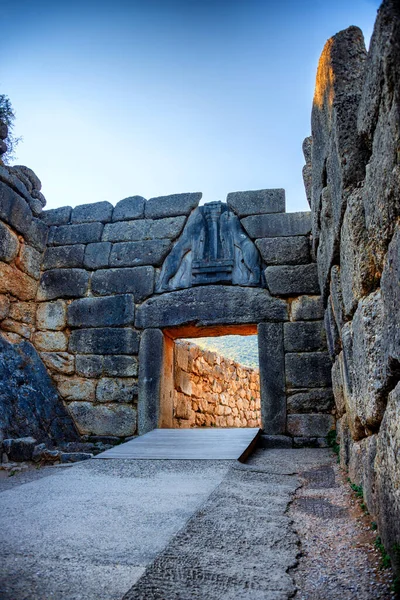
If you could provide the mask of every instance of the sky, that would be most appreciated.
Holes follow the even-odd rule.
[[[355,24],[362,29],[368,45],[380,1],[374,0],[134,0],[0,0],[2,18],[0,91],[9,96],[16,114],[15,135],[22,136],[14,163],[31,167],[41,180],[48,208],[107,200],[113,204],[130,195],[150,197],[193,191],[203,191],[203,202],[223,200],[231,191],[285,187],[287,211],[308,210],[301,174],[304,160],[301,148],[304,137],[310,135],[310,118],[317,63],[326,40],[340,30]]]

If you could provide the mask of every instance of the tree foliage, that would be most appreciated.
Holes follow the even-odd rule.
[[[2,159],[5,164],[9,164],[9,162],[15,158],[15,151],[16,147],[22,138],[14,136],[13,131],[15,118],[15,114],[10,100],[8,96],[4,94],[0,94],[0,121],[4,122],[8,127],[8,137],[4,140],[7,146],[7,151],[2,157]]]

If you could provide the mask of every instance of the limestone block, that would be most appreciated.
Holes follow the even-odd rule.
[[[104,367],[104,374],[110,377],[120,376],[121,377],[137,377],[138,373],[138,361],[137,357],[133,356],[117,355],[111,356],[104,356],[103,369]]]
[[[322,350],[326,349],[326,337],[322,321],[301,322],[289,322],[284,324],[284,346],[286,352],[300,352]]]
[[[86,329],[76,330],[71,333],[69,344],[69,351],[84,354],[137,354],[139,349],[139,336],[137,332],[129,328],[100,328],[96,329]]]
[[[256,245],[259,250],[263,260],[268,265],[295,265],[306,264],[310,262],[310,245],[309,238],[305,236],[297,236],[293,237],[263,238],[255,241]]]
[[[193,209],[197,207],[202,196],[202,193],[183,193],[181,194],[175,194],[167,196],[157,197],[149,199],[145,204],[145,214],[146,218],[160,219],[166,217],[175,217],[181,215],[188,215]]]
[[[336,323],[339,334],[345,322],[344,306],[341,286],[340,271],[340,266],[334,265],[331,270],[330,285],[330,296],[334,318]]]
[[[110,242],[100,242],[96,243],[91,243],[86,246],[84,258],[84,267],[88,269],[95,269],[104,268],[109,265],[109,258],[112,246]]]
[[[131,267],[145,265],[149,265],[160,266],[173,246],[169,240],[165,240],[157,239],[157,240],[133,242],[127,242],[117,243],[113,245],[110,256],[110,267]]]
[[[0,221],[0,260],[8,263],[12,262],[17,255],[19,250],[19,242],[16,234],[10,229],[4,223]]]
[[[303,392],[299,392],[289,396],[287,400],[287,410],[288,414],[326,413],[330,413],[334,411],[335,405],[332,389],[326,388],[319,388]]]
[[[139,390],[138,413],[138,429],[140,435],[158,427],[160,412],[159,400],[161,392],[161,383],[164,353],[164,336],[161,330],[149,328],[143,332],[140,343],[139,366]]]
[[[326,387],[331,387],[331,362],[327,352],[310,352],[306,353],[288,353],[285,357],[286,383],[289,388],[303,388]]]
[[[150,219],[141,219],[129,221],[122,221],[106,224],[104,228],[103,241],[119,242],[128,241],[139,241],[161,239],[165,238],[170,239],[175,239],[181,232],[186,221],[186,217],[181,216],[177,217],[172,217],[154,220]]]
[[[55,375],[52,377],[56,380],[58,391],[65,401],[84,401],[91,402],[95,400],[96,381],[89,379],[74,376],[70,377],[59,375]]]
[[[345,324],[342,330],[343,359],[341,367],[341,374],[343,382],[343,389],[346,413],[346,421],[347,435],[350,444],[351,439],[358,440],[365,436],[365,430],[360,420],[358,412],[356,395],[354,393],[354,371],[353,348],[353,332],[352,323],[350,322]],[[348,464],[348,450],[346,457]]]
[[[341,352],[336,358],[334,363],[332,367],[332,387],[335,401],[336,411],[338,418],[341,418],[346,411],[345,393],[344,386],[344,373],[343,352]]]
[[[91,284],[92,292],[96,295],[107,295],[132,293],[136,303],[140,303],[154,292],[154,283],[155,275],[153,266],[142,266],[142,267],[110,269],[99,270],[93,274]]]
[[[291,436],[310,437],[324,437],[328,435],[329,431],[333,429],[335,424],[334,416],[326,414],[290,414],[287,418],[287,431]]]
[[[16,259],[16,263],[17,267],[32,277],[37,280],[40,278],[40,270],[42,259],[42,255],[39,251],[32,247],[26,244],[23,244],[20,249],[20,253],[18,258]]]
[[[36,332],[33,337],[33,342],[36,349],[40,351],[55,352],[62,352],[67,350],[67,338],[66,334],[60,331],[43,331],[39,332]]]
[[[89,278],[89,274],[83,269],[54,269],[44,272],[41,279],[37,297],[38,301],[51,300],[57,298],[75,298],[84,296],[88,290]]]
[[[400,362],[400,287],[399,283],[400,279],[400,226],[397,226],[394,236],[389,246],[385,264],[382,275],[381,282],[381,286],[384,309],[384,327],[383,334],[385,338],[384,344],[388,365],[391,370],[395,371],[397,366]]]
[[[7,318],[9,314],[10,306],[10,302],[8,297],[4,295],[0,295],[0,320]]]
[[[241,223],[251,238],[260,238],[301,236],[308,235],[311,231],[311,212],[297,212],[295,213],[289,213],[269,214],[250,216],[241,219]]]
[[[178,392],[176,396],[175,404],[174,409],[174,417],[186,420],[190,418],[191,406],[190,398],[189,400],[184,394]]]
[[[121,295],[105,297],[93,297],[76,300],[69,305],[67,313],[67,320],[69,326],[76,327],[104,327],[134,324],[135,308],[133,295],[129,294]]]
[[[30,224],[28,229],[25,233],[24,237],[26,242],[40,252],[43,252],[46,247],[48,237],[49,229],[47,225],[40,219],[36,218],[33,218]]]
[[[140,219],[144,217],[144,208],[146,200],[140,196],[132,196],[134,197],[129,197],[122,200],[117,203],[113,211],[112,220],[113,222],[118,221],[127,221],[133,219]]]
[[[103,222],[104,223],[111,221],[111,218],[113,210],[113,206],[110,202],[102,201],[104,202],[91,203],[78,206],[73,209],[71,217],[71,223]]]
[[[303,294],[319,294],[320,292],[318,281],[317,268],[317,264],[308,264],[310,265],[290,266],[270,266],[265,269],[265,275],[267,286],[272,295],[291,296]]]
[[[255,190],[229,193],[226,200],[228,205],[240,218],[251,215],[274,213],[285,213],[285,189],[264,189],[262,190]]]
[[[292,300],[290,314],[291,312],[291,321],[297,321],[318,320],[324,318],[324,310],[321,296],[311,296],[303,295]]]
[[[175,369],[175,388],[180,392],[189,396],[193,395],[192,394],[192,386],[189,374],[181,369],[176,364]]]
[[[76,355],[75,359],[76,371],[77,374],[84,377],[92,377],[96,378],[101,376],[103,372],[103,356],[97,355]]]
[[[280,323],[260,323],[258,326],[258,343],[260,362],[260,379],[261,409],[263,428],[265,433],[273,435],[284,433],[286,422],[285,366],[284,359],[283,332],[283,325]]]
[[[57,246],[92,243],[101,241],[101,236],[103,231],[104,225],[98,222],[92,222],[94,223],[89,223],[65,225],[59,226],[54,230],[54,234],[52,238],[52,243]]]
[[[11,319],[4,319],[1,323],[1,329],[8,332],[15,333],[24,338],[30,339],[32,332],[32,327],[23,323],[18,322]]]
[[[183,370],[188,372],[189,364],[189,353],[192,348],[184,344],[177,342],[174,348],[175,355],[174,356],[175,364]]]
[[[83,259],[85,250],[85,246],[82,244],[76,244],[76,245],[52,247],[47,248],[43,258],[42,269],[46,270],[64,268],[83,268]]]
[[[327,307],[325,311],[324,322],[325,329],[326,333],[327,345],[330,356],[333,361],[337,354],[338,355],[341,349],[341,342],[340,337],[337,326],[332,307],[331,299],[329,296],[327,303]]]
[[[20,321],[29,324],[34,325],[35,322],[36,304],[32,302],[13,302],[10,307],[9,314],[10,318],[16,321]]]
[[[73,374],[75,370],[75,357],[67,352],[41,352],[40,355],[41,358],[45,364],[50,370],[58,373],[67,374]]]
[[[54,226],[67,224],[69,223],[72,211],[72,207],[66,206],[64,207],[60,207],[55,209],[51,209],[43,211],[41,215],[41,219],[49,226]]]
[[[35,297],[37,288],[37,281],[18,269],[5,263],[0,262],[0,294],[4,294],[8,293],[19,299],[24,301],[33,299]]]
[[[138,391],[137,380],[130,378],[103,378],[99,380],[96,391],[96,400],[99,402],[112,402],[131,403],[137,397]]]
[[[156,327],[165,327],[186,324],[206,325],[219,323],[226,324],[256,323],[269,320],[274,321],[287,320],[287,305],[283,300],[272,298],[265,289],[235,286],[208,285],[167,293],[151,298],[143,303],[137,310],[135,323],[137,328]]]
[[[32,221],[32,213],[26,201],[9,187],[9,186],[0,181],[0,219],[4,221],[19,233],[26,235]]]
[[[66,303],[61,300],[56,300],[58,301],[40,303],[37,308],[36,321],[37,328],[41,330],[60,330],[65,328],[66,324]]]

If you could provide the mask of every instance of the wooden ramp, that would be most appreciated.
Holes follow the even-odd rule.
[[[156,429],[152,431],[97,455],[95,459],[133,459],[164,460],[244,460],[254,451],[260,431],[258,428],[193,428],[191,429]]]

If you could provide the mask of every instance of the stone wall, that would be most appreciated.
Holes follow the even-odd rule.
[[[259,370],[247,367],[213,352],[201,349],[198,345],[187,342],[179,341],[175,343],[174,354],[174,427],[180,428],[197,427],[261,427],[260,384]]]
[[[328,345],[333,363],[332,376],[338,421],[337,428],[342,464],[348,468],[351,479],[362,486],[368,509],[377,521],[384,543],[396,566],[400,570],[400,456],[399,410],[400,404],[400,69],[400,7],[397,1],[386,0],[380,7],[368,54],[365,48],[362,32],[357,27],[351,27],[328,40],[319,62],[312,115],[312,137],[306,140],[304,146],[307,164],[304,170],[306,189],[312,207],[314,252],[317,256],[319,281],[323,296]]]

